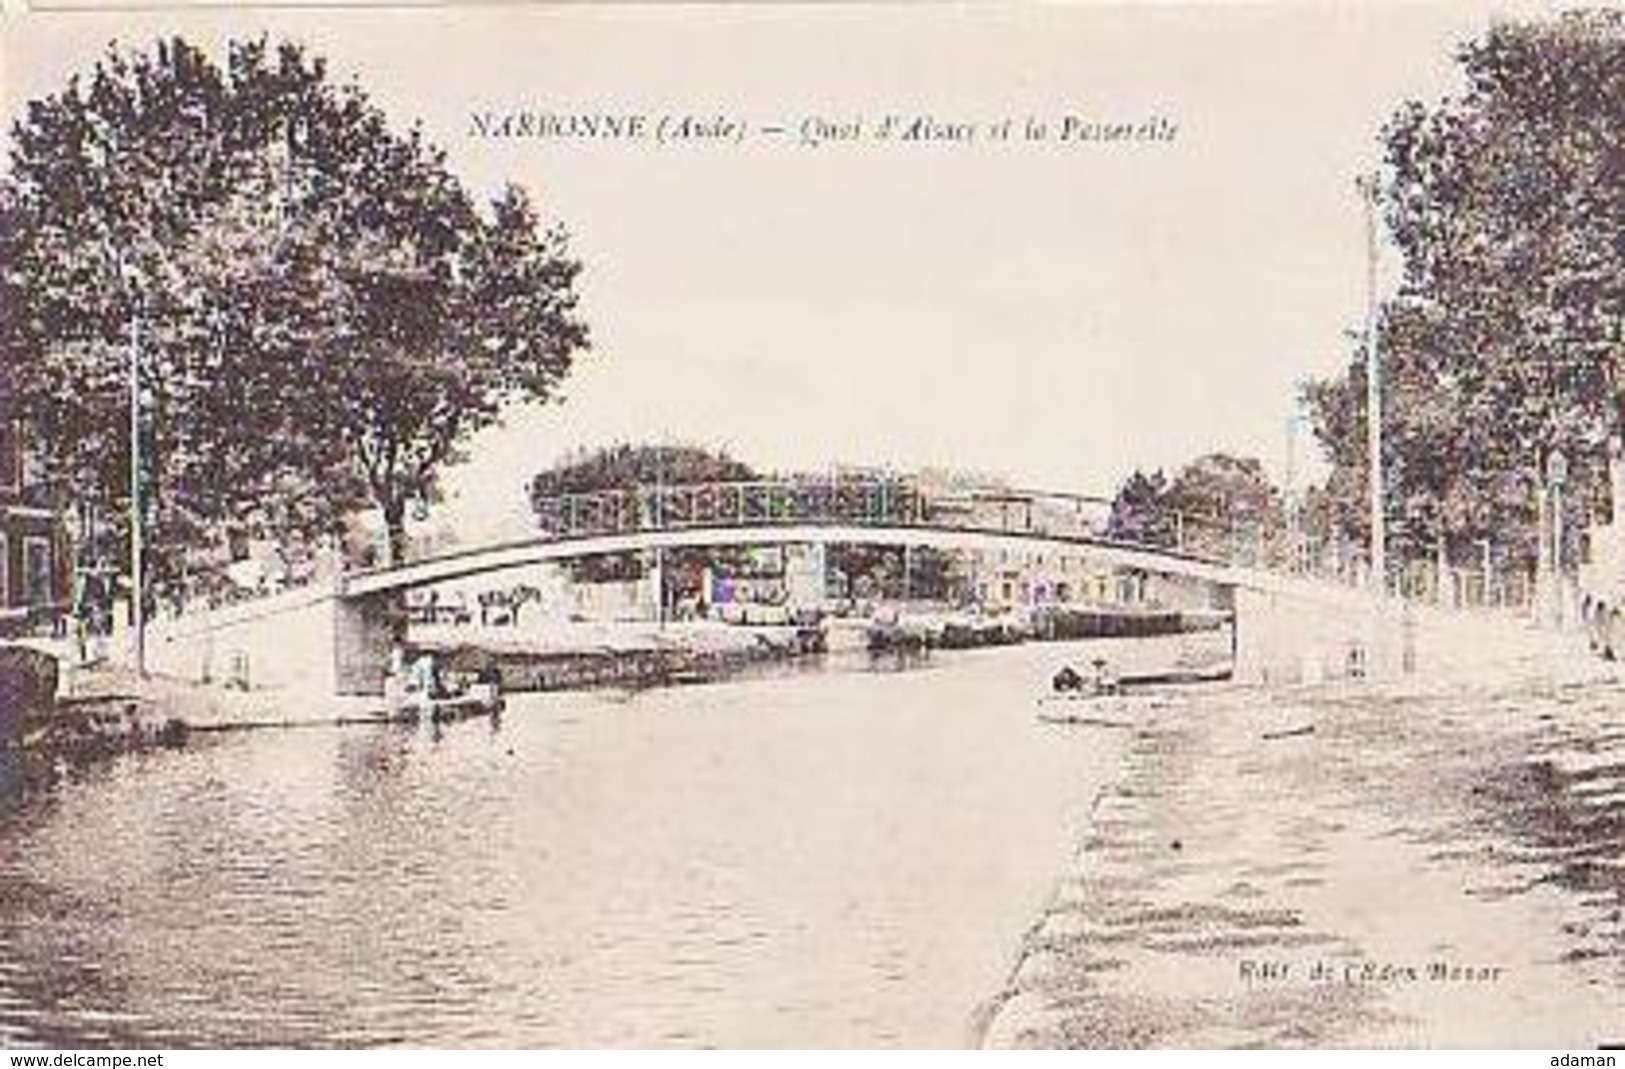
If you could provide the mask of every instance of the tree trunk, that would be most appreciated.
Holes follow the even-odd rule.
[[[394,499],[384,502],[382,509],[386,526],[388,559],[386,563],[390,566],[395,566],[405,563],[407,548],[407,539],[405,524],[406,503],[404,499]]]

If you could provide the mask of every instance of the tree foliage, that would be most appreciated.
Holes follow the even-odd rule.
[[[1107,526],[1108,537],[1120,541],[1137,544],[1173,546],[1177,537],[1173,511],[1167,500],[1169,482],[1161,469],[1149,475],[1136,469],[1124,482],[1114,498]]]
[[[721,452],[690,445],[643,445],[620,444],[599,449],[578,452],[556,465],[537,473],[530,483],[532,505],[563,495],[596,493],[613,490],[628,491],[659,485],[674,486],[722,482],[750,481],[761,477],[750,466]]]
[[[1414,102],[1397,111],[1384,132],[1386,166],[1380,193],[1387,224],[1405,260],[1401,285],[1379,315],[1377,341],[1383,365],[1386,507],[1404,553],[1495,536],[1517,556],[1533,555],[1537,484],[1549,453],[1561,449],[1570,461],[1572,520],[1581,520],[1604,484],[1605,439],[1619,430],[1619,365],[1625,311],[1625,88],[1625,14],[1596,10],[1549,21],[1499,24],[1458,53],[1467,86],[1462,96],[1429,106]],[[1335,467],[1330,488],[1351,533],[1365,534],[1357,499],[1365,493],[1363,368],[1352,361],[1348,373],[1307,392],[1316,427]]]
[[[224,529],[313,536],[336,531],[350,511],[369,504],[381,510],[395,560],[403,554],[406,509],[433,496],[437,477],[471,433],[498,420],[504,404],[548,399],[588,339],[575,314],[577,264],[522,191],[511,187],[482,209],[417,127],[398,132],[358,86],[335,84],[322,61],[294,43],[235,42],[221,64],[187,41],[174,38],[145,53],[117,50],[55,95],[32,101],[14,127],[10,168],[0,188],[0,276],[7,308],[0,346],[60,494],[121,510],[129,461],[125,430],[130,349],[139,350],[149,510],[171,556]]]
[[[1282,499],[1258,460],[1220,452],[1204,455],[1183,466],[1171,480],[1160,470],[1150,475],[1135,470],[1123,483],[1114,500],[1108,526],[1109,537],[1128,542],[1169,546],[1223,556],[1242,549],[1242,543],[1261,554],[1269,541],[1277,537],[1283,525]]]
[[[533,509],[544,528],[556,520],[555,502],[563,496],[621,492],[631,497],[648,488],[756,480],[760,476],[752,467],[721,452],[690,445],[635,445],[624,443],[592,450],[581,450],[533,476],[529,489]],[[584,559],[572,565],[572,576],[579,581],[598,582],[638,577],[644,574],[645,562],[639,553],[624,553]],[[674,573],[696,574],[705,567],[715,565],[735,570],[749,563],[749,549],[718,547],[701,551],[681,550],[670,553],[666,561]]]

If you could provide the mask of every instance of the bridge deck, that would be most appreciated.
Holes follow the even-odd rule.
[[[786,523],[745,525],[717,524],[563,536],[548,535],[444,555],[392,568],[350,575],[343,586],[345,596],[360,597],[436,584],[488,573],[591,556],[677,548],[704,548],[729,545],[839,544],[848,543],[900,546],[929,546],[937,549],[1021,553],[1073,553],[1108,566],[1138,569],[1155,574],[1181,576],[1228,586],[1244,582],[1243,570],[1226,561],[1164,547],[1147,547],[1081,534],[920,524]]]

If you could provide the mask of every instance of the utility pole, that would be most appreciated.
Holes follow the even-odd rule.
[[[1286,427],[1285,482],[1285,503],[1287,526],[1287,569],[1290,574],[1300,574],[1307,571],[1302,518],[1302,503],[1298,492],[1297,465],[1298,436],[1300,416],[1299,395],[1295,394]]]
[[[141,427],[140,340],[140,307],[132,313],[130,325],[129,364],[129,510],[131,574],[130,622],[132,638],[132,663],[139,676],[146,677],[144,619],[143,522],[140,437]]]
[[[1367,442],[1369,471],[1369,503],[1371,584],[1380,595],[1386,593],[1386,556],[1383,489],[1380,362],[1377,340],[1377,294],[1378,246],[1377,222],[1378,190],[1376,176],[1362,177],[1358,183],[1365,201],[1367,230],[1367,301],[1365,328]]]
[[[660,539],[665,526],[665,471],[666,449],[663,438],[657,455],[655,492],[652,511],[656,542],[654,550],[653,585],[656,604],[656,623],[659,630],[665,630],[667,610],[665,595],[666,582],[664,549]]]

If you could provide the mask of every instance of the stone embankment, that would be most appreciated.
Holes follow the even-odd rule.
[[[0,645],[0,736],[8,769],[23,765],[29,782],[50,778],[35,773],[131,750],[182,744],[188,732],[380,722],[388,719],[383,696],[336,696],[323,690],[314,676],[309,686],[236,686],[230,681],[199,682],[155,673],[142,677],[116,664],[79,669],[45,651]],[[494,668],[506,692],[608,687],[633,688],[721,679],[755,665],[784,660],[819,649],[794,627],[655,627],[579,625],[553,633],[529,634],[506,629],[430,628],[410,637],[409,652],[434,652],[449,671]]]
[[[49,783],[69,768],[82,766],[126,752],[183,746],[188,732],[187,723],[134,692],[113,687],[89,694],[61,695],[59,660],[49,653],[24,646],[0,646],[0,797]]]
[[[504,693],[616,687],[633,688],[719,680],[753,665],[781,661],[825,649],[822,630],[789,626],[746,626],[692,622],[660,627],[636,624],[614,625],[576,624],[550,630],[448,626],[414,628],[407,645],[413,650],[434,652],[451,669],[494,669]]]
[[[1137,719],[1083,718],[1055,730],[1129,731],[1133,737],[1123,775],[1098,797],[1090,827],[1047,909],[1029,931],[1007,986],[982,1017],[979,1039],[994,1047],[1252,1047],[1394,1046],[1587,1047],[1625,1039],[1625,689],[1612,665],[1585,656],[1581,641],[1534,633],[1508,622],[1440,619],[1419,621],[1416,674],[1386,681],[1345,680],[1309,686],[1209,689],[1145,708]]]

